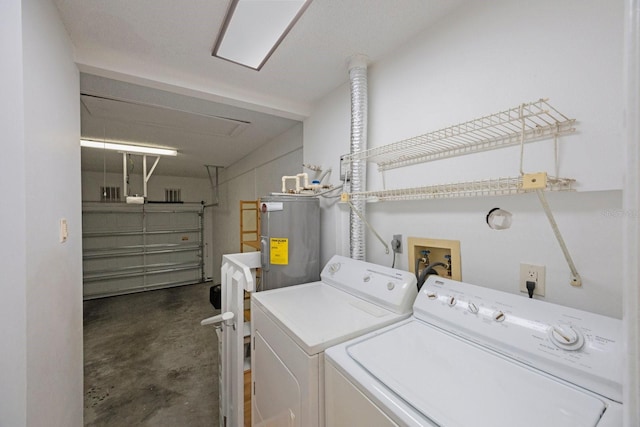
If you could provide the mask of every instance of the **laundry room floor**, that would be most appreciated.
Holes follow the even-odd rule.
[[[199,321],[219,313],[209,303],[209,284],[198,284],[86,301],[84,303],[84,426],[174,426],[181,425],[193,427],[218,425],[217,339],[214,327],[201,327]]]

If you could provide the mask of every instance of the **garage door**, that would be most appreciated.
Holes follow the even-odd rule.
[[[201,205],[157,204],[130,205],[118,204],[88,203],[83,205],[83,293],[85,299],[108,296],[201,282],[203,278],[203,218]]]

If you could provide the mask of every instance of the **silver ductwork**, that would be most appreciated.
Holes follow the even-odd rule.
[[[349,69],[351,96],[351,133],[350,153],[353,154],[367,149],[367,118],[368,114],[367,77],[367,56],[357,55],[350,58]],[[364,223],[352,208],[350,214],[350,258],[358,260],[365,260],[366,250],[366,231]],[[351,192],[366,191],[366,160],[355,160],[351,166]],[[364,217],[366,213],[366,202],[362,200],[353,201],[354,208]]]

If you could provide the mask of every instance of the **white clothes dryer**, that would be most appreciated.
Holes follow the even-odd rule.
[[[610,427],[622,425],[622,349],[620,320],[447,279],[431,275],[415,300],[413,316],[406,320],[328,349],[325,356],[326,426],[422,426],[461,427],[466,426],[517,427]]]
[[[411,273],[335,255],[321,272],[321,281],[251,294],[251,318],[252,340],[251,353],[252,375],[252,422],[254,426],[288,426],[315,427],[324,425],[324,350],[329,347],[407,318],[411,315],[411,309],[417,293],[416,278]]]

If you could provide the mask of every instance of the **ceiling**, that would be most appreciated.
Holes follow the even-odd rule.
[[[465,0],[314,0],[262,69],[258,72],[212,56],[211,52],[231,0],[54,0],[74,46],[75,59],[81,73],[81,132],[83,138],[127,141],[176,148],[180,154],[174,158],[163,158],[156,169],[155,174],[207,177],[206,165],[229,166],[265,143],[281,134],[309,116],[315,103],[348,80],[347,66],[349,57],[356,54],[367,55],[372,65],[459,6]],[[101,150],[82,148],[82,170],[122,172],[122,159],[114,153],[107,156]]]

